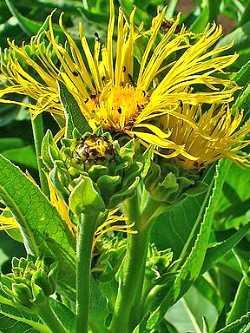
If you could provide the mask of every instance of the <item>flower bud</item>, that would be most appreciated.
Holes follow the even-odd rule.
[[[33,283],[41,288],[46,296],[49,296],[55,292],[55,285],[52,281],[44,271],[38,271],[34,273],[31,280],[32,282]]]
[[[32,306],[32,299],[33,299],[31,291],[29,287],[24,283],[13,283],[12,286],[12,290],[14,298],[18,303],[20,303],[25,306],[30,307]]]
[[[98,136],[93,134],[88,137],[85,138],[80,140],[75,148],[74,157],[79,163],[83,163],[91,165],[94,164],[102,164],[103,162],[111,160],[114,156],[115,153],[112,142],[106,137],[104,136]]]

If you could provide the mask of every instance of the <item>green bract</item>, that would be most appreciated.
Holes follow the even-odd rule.
[[[51,180],[58,190],[63,194],[66,199],[71,194],[72,199],[72,191],[77,191],[81,196],[79,184],[84,182],[89,184],[89,195],[96,191],[96,198],[99,194],[99,202],[92,203],[90,208],[99,207],[104,204],[107,209],[115,208],[117,205],[133,195],[139,181],[144,168],[143,164],[146,157],[140,150],[140,148],[134,140],[129,141],[125,145],[121,147],[118,141],[114,141],[109,133],[103,133],[101,132],[94,134],[87,132],[82,136],[79,135],[78,131],[74,131],[74,138],[70,139],[63,139],[61,142],[63,148],[59,149],[54,142],[50,132],[47,132],[43,142],[42,154],[43,162],[49,175]],[[99,156],[99,153],[87,145],[89,141],[94,142],[104,142],[107,146],[107,150],[103,156]],[[82,202],[82,206],[91,204]],[[99,203],[102,199],[103,204]]]
[[[13,301],[23,306],[34,309],[42,303],[46,302],[46,298],[53,294],[56,289],[56,267],[55,263],[47,267],[45,265],[43,260],[31,258],[20,258],[22,259],[13,258],[12,263],[12,273],[6,276],[1,276],[1,285],[2,289],[6,295],[12,297]]]

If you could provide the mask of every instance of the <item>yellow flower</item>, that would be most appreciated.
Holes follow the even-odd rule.
[[[222,34],[222,28],[213,24],[201,34],[195,35],[183,27],[179,30],[180,15],[167,29],[163,29],[165,13],[164,9],[155,17],[149,30],[134,26],[134,9],[128,20],[120,7],[116,25],[114,1],[110,0],[110,16],[106,43],[102,44],[97,33],[93,51],[89,47],[82,24],[79,25],[79,43],[76,43],[64,27],[61,18],[59,23],[66,39],[66,45],[60,43],[54,34],[51,16],[49,22],[49,29],[32,39],[30,46],[17,47],[14,43],[10,43],[11,51],[2,56],[2,70],[8,86],[0,91],[0,101],[4,102],[4,96],[11,92],[29,96],[35,102],[27,104],[34,116],[45,110],[64,118],[63,107],[60,101],[56,81],[62,81],[77,101],[83,114],[93,129],[100,127],[111,132],[123,133],[131,137],[137,137],[145,146],[154,145],[157,153],[169,158],[179,156],[195,161],[198,157],[191,155],[183,143],[179,144],[172,139],[171,131],[165,126],[163,131],[157,124],[163,115],[175,116],[176,118],[185,120],[182,112],[175,114],[180,101],[186,104],[196,105],[202,103],[212,104],[227,103],[233,100],[233,94],[239,88],[231,81],[217,76],[237,59],[237,55],[222,56],[221,53],[231,46],[212,49]],[[36,75],[31,76],[29,69]]]
[[[228,104],[224,104],[219,106],[212,106],[206,111],[202,110],[202,105],[192,105],[185,104],[180,106],[175,110],[175,114],[184,116],[183,119],[174,115],[166,115],[161,118],[160,122],[163,129],[168,128],[171,132],[170,139],[180,145],[184,145],[187,152],[198,159],[193,161],[184,157],[178,157],[177,159],[182,166],[188,169],[199,168],[204,167],[213,162],[222,158],[228,158],[238,163],[250,166],[249,155],[244,155],[240,150],[248,145],[250,141],[245,139],[246,135],[250,133],[250,123],[249,119],[242,127],[243,113],[237,112],[233,115]],[[196,124],[195,128],[192,123]]]
[[[19,105],[23,105],[29,108],[32,114],[37,115],[42,112],[47,111],[56,114],[62,115],[62,107],[59,103],[58,98],[58,92],[56,78],[58,70],[56,68],[51,59],[53,52],[50,46],[45,47],[44,43],[40,42],[40,36],[31,39],[30,45],[24,45],[21,47],[17,47],[14,42],[9,42],[10,49],[7,49],[3,52],[1,52],[0,61],[0,74],[6,87],[0,89],[0,101],[4,103],[15,103]],[[11,93],[16,93],[25,97],[27,96],[33,100],[31,101],[22,101],[10,100],[5,96]]]
[[[96,244],[105,234],[116,232],[120,232],[130,234],[135,234],[138,232],[133,228],[135,224],[128,224],[128,220],[124,215],[120,215],[119,212],[119,207],[118,209],[114,209],[110,211],[109,212],[107,218],[104,223],[101,224],[97,229],[95,233],[95,237],[93,245],[94,248]]]
[[[14,217],[10,216],[6,216],[3,214],[1,214],[0,217],[0,231],[3,230],[7,230],[14,229],[18,228],[18,225]],[[4,212],[4,209],[0,208],[0,211]]]

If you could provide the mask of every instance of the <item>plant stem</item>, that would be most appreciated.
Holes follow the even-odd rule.
[[[67,333],[67,331],[62,324],[54,312],[51,308],[48,301],[47,301],[43,303],[42,303],[37,306],[37,313],[43,321],[49,328],[53,333],[55,332],[58,333]]]
[[[76,284],[77,289],[76,312],[76,333],[88,333],[88,320],[89,314],[90,292],[90,284],[91,264],[91,260],[93,241],[96,225],[97,216],[93,215],[81,215],[79,235],[78,241],[77,252],[77,261]]]
[[[140,278],[137,279],[137,277],[141,276],[144,271],[145,265],[145,261],[147,253],[148,246],[148,236],[146,232],[140,232],[139,230],[138,234],[131,234],[128,236],[127,255],[126,254],[123,270],[123,277],[120,283],[116,302],[112,322],[110,328],[110,332],[115,333],[128,333],[129,331],[130,314],[132,309],[139,285],[140,285]]]
[[[127,241],[127,250],[123,265],[122,277],[120,283],[112,320],[109,331],[111,333],[130,333],[132,330],[131,323],[133,327],[134,319],[130,316],[135,303],[136,299],[140,299],[141,295],[144,277],[147,254],[150,234],[151,226],[148,222],[151,219],[147,209],[145,207],[145,213],[140,214],[138,206],[138,199],[136,195],[127,201],[127,211],[128,219],[131,224],[132,220],[135,223],[134,228],[137,232],[136,234],[129,234]],[[151,213],[154,210],[150,209]]]
[[[43,121],[42,115],[38,115],[36,118],[31,120],[32,125],[33,135],[35,147],[36,152],[38,169],[40,181],[41,188],[43,192],[46,196],[49,196],[49,190],[46,176],[42,169],[41,153],[41,149],[43,137],[44,136]]]

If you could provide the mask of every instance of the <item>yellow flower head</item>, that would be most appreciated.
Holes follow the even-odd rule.
[[[162,128],[171,130],[171,134],[170,139],[180,145],[185,144],[185,148],[188,153],[197,158],[194,161],[180,156],[177,159],[180,164],[188,169],[197,169],[202,168],[213,162],[222,158],[227,158],[241,164],[250,165],[249,156],[244,155],[240,150],[250,144],[249,140],[245,140],[246,135],[250,132],[250,122],[249,120],[242,126],[243,113],[236,112],[233,116],[228,104],[217,106],[211,106],[208,110],[204,111],[201,105],[192,105],[185,104],[177,107],[175,113],[178,117],[174,115],[164,115],[160,121]],[[183,118],[179,115],[185,116]]]
[[[5,82],[6,87],[0,90],[0,102],[7,103],[15,103],[21,105],[27,106],[34,115],[47,111],[62,115],[62,107],[58,102],[58,92],[56,78],[58,70],[53,63],[51,59],[53,52],[50,45],[46,47],[44,43],[40,42],[40,36],[31,39],[30,44],[17,47],[14,42],[9,42],[10,48],[3,51],[0,55],[0,74],[2,77],[2,81]],[[10,100],[5,96],[11,93],[16,93],[25,97],[27,96],[33,100],[31,101],[20,102],[15,100]]]
[[[134,25],[135,8],[127,20],[121,8],[116,21],[113,0],[110,0],[110,15],[106,43],[101,43],[98,33],[92,50],[88,44],[82,24],[79,25],[79,40],[77,44],[64,27],[61,16],[60,25],[66,40],[65,44],[60,43],[54,34],[51,16],[49,22],[49,29],[32,39],[30,46],[17,47],[14,43],[10,43],[10,56],[2,55],[2,70],[8,86],[0,91],[0,102],[10,91],[31,97],[34,102],[28,105],[34,116],[43,111],[47,111],[64,117],[57,87],[57,81],[62,81],[78,103],[83,114],[93,129],[100,127],[111,132],[123,133],[131,137],[137,137],[145,146],[154,145],[157,153],[169,158],[179,156],[193,161],[200,158],[186,147],[186,141],[178,142],[174,140],[173,129],[167,126],[160,127],[159,123],[164,115],[179,120],[176,124],[178,128],[180,120],[186,122],[185,114],[178,107],[179,103],[194,105],[205,103],[210,105],[231,102],[234,92],[239,88],[231,81],[217,76],[237,59],[237,55],[222,56],[221,53],[231,46],[212,49],[222,34],[222,28],[214,24],[206,29],[202,34],[195,35],[183,27],[179,29],[180,15],[165,30],[165,10],[161,11],[153,20],[149,31]],[[198,130],[194,119],[190,119],[192,124],[188,124],[204,137],[202,129]],[[33,52],[35,60],[29,55]],[[28,73],[31,68],[34,75]]]

